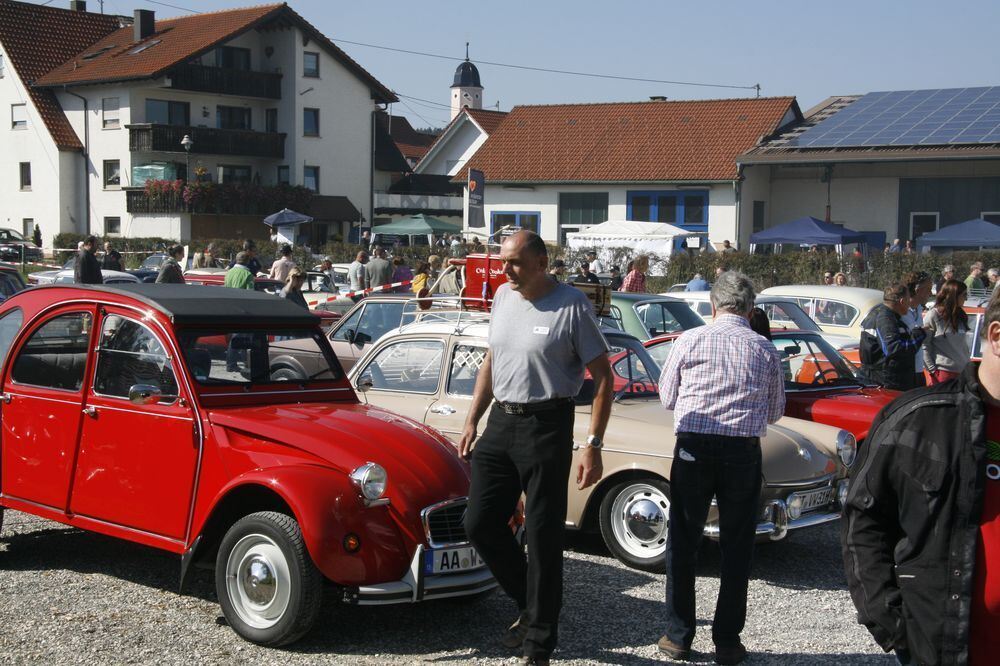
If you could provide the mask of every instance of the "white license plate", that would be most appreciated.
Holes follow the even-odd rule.
[[[800,494],[803,500],[802,511],[808,511],[829,504],[833,498],[833,488],[826,488]]]
[[[474,548],[470,546],[440,549],[425,552],[425,574],[442,574],[453,573],[477,569],[486,566]]]

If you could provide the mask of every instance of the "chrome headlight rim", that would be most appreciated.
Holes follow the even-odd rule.
[[[384,494],[387,487],[387,474],[384,468],[373,462],[367,462],[351,472],[350,477],[352,482],[365,499],[371,501],[379,500]]]
[[[838,457],[845,467],[849,468],[853,465],[857,458],[857,441],[853,434],[845,430],[840,430],[837,437],[836,446]]]
[[[789,519],[796,520],[801,517],[803,510],[803,505],[804,501],[802,496],[797,493],[792,493],[785,499],[786,507],[786,511]]]

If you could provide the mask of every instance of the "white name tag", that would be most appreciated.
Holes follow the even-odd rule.
[[[549,327],[540,326],[536,326],[532,329],[534,334],[545,335],[549,335]]]

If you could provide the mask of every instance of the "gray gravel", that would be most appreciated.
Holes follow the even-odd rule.
[[[66,527],[8,510],[0,543],[0,663],[230,663],[251,661],[256,664],[516,663],[516,655],[503,649],[496,639],[515,613],[512,603],[500,592],[475,600],[434,602],[422,605],[369,608],[338,606],[328,597],[323,617],[311,635],[287,650],[267,650],[242,641],[222,622],[210,572],[200,573],[186,596],[176,594],[179,559],[158,551]],[[895,661],[881,652],[864,629],[855,623],[855,613],[844,584],[836,523],[757,548],[748,622],[743,640],[752,654],[747,664],[891,664]],[[664,577],[627,569],[610,557],[596,537],[574,537],[566,561],[566,591],[558,659],[566,663],[654,664],[664,662],[654,644],[661,634]],[[710,543],[702,551],[698,589],[699,627],[693,660],[711,663],[710,623],[718,586],[718,549]]]

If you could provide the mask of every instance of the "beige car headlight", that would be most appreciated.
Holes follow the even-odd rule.
[[[842,463],[847,467],[851,467],[857,456],[857,440],[849,431],[841,430],[838,434],[836,442],[836,447],[838,455]]]

